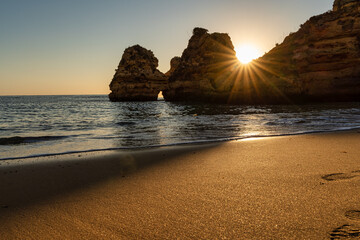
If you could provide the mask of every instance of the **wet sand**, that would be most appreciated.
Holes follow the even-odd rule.
[[[123,153],[118,152],[94,153],[0,162],[0,239],[208,239],[351,239],[360,239],[360,129],[355,131],[266,138],[213,144],[171,147]]]

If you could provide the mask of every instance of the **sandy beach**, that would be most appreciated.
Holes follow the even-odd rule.
[[[0,239],[273,239],[360,239],[360,130],[353,131],[264,138],[210,144],[169,147],[131,152],[102,152],[0,162]]]

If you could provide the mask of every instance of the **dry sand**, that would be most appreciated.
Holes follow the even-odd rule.
[[[208,239],[341,239],[360,238],[360,130],[356,131],[280,137],[192,146],[171,147],[142,151],[122,153],[117,152],[96,154],[86,154],[0,162],[0,239]]]

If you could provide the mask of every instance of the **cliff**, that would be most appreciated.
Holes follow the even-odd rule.
[[[158,65],[158,60],[151,51],[144,48],[138,45],[136,45],[126,49],[123,54],[115,74],[110,84],[111,93],[109,95],[110,101],[151,101],[156,100],[160,91],[167,87],[167,77],[157,69]]]
[[[266,77],[266,81],[270,81],[276,90],[283,94],[283,99],[289,101],[358,101],[360,100],[360,2],[357,0],[335,0],[333,10],[318,16],[313,17],[300,27],[299,31],[291,34],[280,44],[253,64],[256,71],[262,72]]]
[[[342,9],[346,9],[347,7],[351,7],[356,5],[360,1],[356,0],[335,0],[334,4],[333,5],[333,11],[337,11]]]

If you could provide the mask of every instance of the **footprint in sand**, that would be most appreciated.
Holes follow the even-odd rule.
[[[330,239],[333,240],[352,239],[360,239],[360,226],[358,225],[352,225],[346,224],[333,230],[330,234]]]
[[[337,239],[360,239],[360,225],[346,224],[333,230],[330,234],[330,239],[334,240]],[[360,221],[360,211],[358,210],[350,210],[345,213],[345,217],[346,217],[351,220],[356,221]]]
[[[349,219],[357,221],[360,221],[360,211],[358,210],[350,210],[345,213],[345,217],[347,217]]]
[[[340,180],[351,179],[360,176],[360,170],[356,170],[358,171],[353,171],[350,173],[336,173],[324,175],[321,178],[328,181],[335,181]]]
[[[350,179],[358,176],[354,174],[344,173],[332,173],[334,174],[329,174],[322,176],[322,179],[329,181],[334,181],[339,180]]]

